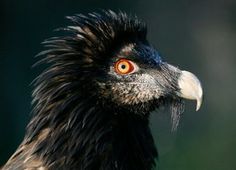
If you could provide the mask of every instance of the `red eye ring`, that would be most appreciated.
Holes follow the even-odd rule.
[[[135,66],[133,62],[127,59],[120,59],[115,63],[114,67],[115,71],[119,74],[123,75],[128,74],[133,72],[135,68]]]

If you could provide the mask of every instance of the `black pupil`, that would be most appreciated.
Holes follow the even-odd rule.
[[[122,64],[121,67],[123,69],[127,68],[126,67],[126,65]]]

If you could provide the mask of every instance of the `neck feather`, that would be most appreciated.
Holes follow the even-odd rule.
[[[55,168],[61,167],[62,168],[78,169],[79,168],[84,170],[101,169],[123,169],[150,170],[155,164],[155,158],[157,157],[157,153],[151,133],[148,124],[149,124],[148,117],[144,117],[139,115],[123,111],[122,113],[117,113],[113,110],[107,110],[92,100],[88,100],[88,101],[77,103],[74,109],[61,108],[59,113],[38,113],[33,118],[27,129],[27,134],[24,143],[25,145],[35,143],[33,153],[43,158],[45,165]],[[54,114],[53,116],[49,114]]]

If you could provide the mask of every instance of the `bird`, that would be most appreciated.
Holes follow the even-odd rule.
[[[184,99],[195,100],[197,104],[196,111],[201,107],[203,92],[200,80],[192,73],[181,69],[168,63],[150,43],[147,39],[147,28],[146,23],[134,16],[129,15],[124,12],[115,12],[111,10],[103,10],[85,14],[77,14],[68,17],[70,25],[57,30],[63,34],[47,39],[42,43],[45,49],[36,56],[40,58],[35,65],[44,65],[45,70],[32,82],[34,89],[32,93],[32,117],[26,128],[25,136],[22,142],[1,170],[133,170],[151,170],[157,166],[158,153],[149,125],[150,114],[155,110],[164,106],[168,106],[172,109],[171,116],[172,127],[176,129],[184,107]]]

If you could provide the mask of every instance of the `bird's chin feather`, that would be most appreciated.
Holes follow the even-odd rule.
[[[166,97],[162,97],[158,100],[156,102],[156,108],[157,110],[168,109],[170,111],[171,127],[172,132],[175,132],[177,130],[181,116],[184,111],[185,105],[184,100],[178,97],[173,97],[170,96]]]
[[[172,131],[176,131],[179,124],[180,118],[182,114],[184,111],[185,106],[184,101],[180,98],[174,98],[176,99],[172,99],[172,100],[169,104],[171,115]]]

